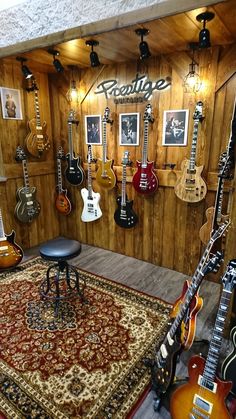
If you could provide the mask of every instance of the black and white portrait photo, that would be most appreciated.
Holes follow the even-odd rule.
[[[171,110],[169,111],[164,111],[163,126],[163,132],[162,145],[167,146],[186,146],[187,144],[188,119],[189,115],[189,110]]]
[[[123,113],[119,115],[119,144],[122,145],[126,145],[135,146],[139,145],[139,113]]]
[[[3,119],[23,119],[22,114],[22,112],[20,90],[16,89],[13,89],[5,87],[0,88],[1,92],[1,96],[2,112]]]
[[[86,144],[91,144],[98,145],[102,144],[101,131],[101,115],[86,115],[85,118],[85,128]]]

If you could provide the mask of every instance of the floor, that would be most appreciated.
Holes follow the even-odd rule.
[[[88,271],[108,278],[149,294],[161,298],[173,304],[182,291],[182,287],[186,276],[180,273],[129,257],[105,250],[87,245],[82,245],[81,255],[70,261],[74,264]],[[204,300],[204,304],[198,318],[196,335],[198,339],[204,339],[209,340],[211,336],[211,330],[214,324],[220,293],[220,285],[215,283],[204,280],[201,287],[201,295]],[[153,398],[154,394],[150,392],[138,410],[135,414],[134,419],[159,419],[157,418],[169,419],[170,415],[168,409],[169,402],[168,397],[163,401],[163,405],[158,413],[153,410]],[[187,363],[192,354],[201,352],[206,355],[207,353],[207,345],[200,342],[193,345],[190,351],[182,353],[176,372],[178,377],[185,378],[187,375]],[[24,260],[39,254],[38,247],[26,251]],[[224,341],[224,351],[228,349],[229,342]]]

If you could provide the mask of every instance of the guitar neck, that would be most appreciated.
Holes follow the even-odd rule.
[[[30,187],[29,184],[29,179],[28,175],[27,164],[26,160],[22,160],[23,171],[24,181],[24,185],[27,191],[29,192]]]
[[[61,159],[58,158],[57,160],[57,164],[58,180],[58,191],[60,195],[62,191],[62,179],[61,164]]]
[[[107,160],[107,128],[106,121],[103,121],[102,124],[103,136],[102,134],[103,142],[103,155],[102,160],[104,164]]]
[[[195,168],[196,156],[197,140],[198,136],[199,120],[194,120],[193,133],[191,150],[190,157],[189,165],[189,169],[190,171],[194,171]]]
[[[5,239],[4,224],[3,226],[2,212],[0,208],[0,240],[1,240]]]
[[[148,120],[144,120],[144,141],[142,153],[142,166],[145,166],[147,163],[147,156],[148,140],[148,136],[149,122]]]
[[[69,149],[70,158],[72,161],[73,157],[73,148],[72,133],[72,123],[70,120],[68,123],[68,133]]]
[[[36,125],[37,127],[41,127],[40,113],[39,106],[38,91],[36,90],[34,90],[35,100],[34,102],[35,106],[35,111],[36,121]]]
[[[92,199],[92,173],[91,175],[92,170],[91,165],[91,161],[88,161],[88,199]]]
[[[126,173],[127,173],[126,169],[126,165],[124,163],[123,167],[122,178],[122,192],[121,201],[121,205],[124,206],[126,205]]]
[[[225,179],[223,177],[219,177],[215,201],[214,212],[213,220],[212,225],[212,229],[217,228],[217,227],[221,221],[222,217],[222,209],[223,199],[224,183]]]

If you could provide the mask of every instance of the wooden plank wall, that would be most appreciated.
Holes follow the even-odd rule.
[[[61,234],[75,238],[89,244],[125,254],[188,274],[193,274],[202,250],[198,234],[200,228],[205,221],[205,210],[214,203],[217,180],[218,161],[220,153],[225,150],[228,142],[234,100],[236,79],[230,74],[229,79],[221,83],[218,74],[221,62],[232,47],[220,48],[216,47],[209,50],[203,50],[199,55],[200,72],[204,79],[204,91],[195,95],[183,93],[182,79],[188,70],[190,59],[188,52],[179,52],[150,59],[144,66],[151,81],[167,75],[172,78],[172,87],[168,90],[160,93],[154,92],[151,102],[153,107],[155,120],[149,131],[148,159],[154,160],[160,185],[154,196],[146,198],[136,193],[131,183],[136,160],[141,158],[143,131],[142,119],[146,103],[137,104],[117,105],[111,100],[94,94],[96,87],[101,81],[113,78],[119,80],[119,85],[130,83],[137,73],[137,62],[132,62],[100,68],[82,70],[77,79],[80,89],[81,99],[77,109],[80,122],[79,127],[74,129],[74,149],[86,162],[87,148],[85,142],[84,115],[103,115],[106,106],[110,107],[113,124],[107,128],[108,148],[108,157],[114,159],[114,167],[118,180],[117,187],[110,191],[102,190],[94,179],[92,188],[101,193],[102,218],[93,223],[83,223],[80,218],[83,206],[79,187],[67,186],[71,194],[74,210],[70,216],[61,220]],[[205,168],[203,174],[208,184],[208,191],[206,199],[196,204],[184,203],[175,196],[173,187],[180,172],[180,166],[183,158],[189,158],[191,145],[193,122],[192,117],[197,100],[203,100],[205,111],[205,118],[200,127],[198,140],[197,165],[204,164]],[[121,162],[123,153],[127,148],[130,152],[133,168],[128,169],[128,182],[127,189],[128,197],[134,199],[134,209],[140,220],[133,230],[122,229],[115,224],[113,217],[116,206],[116,197],[121,191]],[[54,137],[68,149],[67,140],[67,125],[66,120],[70,106],[65,99],[68,80],[63,76],[50,75],[50,92]],[[188,145],[184,147],[166,147],[162,145],[163,111],[172,109],[189,109],[190,113],[188,132]],[[119,113],[139,112],[141,117],[140,134],[140,145],[136,147],[119,146]],[[94,158],[102,157],[102,146],[93,146]],[[174,163],[177,167],[172,171],[163,169],[164,163]],[[226,211],[228,197],[226,192],[224,203],[224,211]],[[94,165],[94,176],[96,170]]]
[[[13,228],[16,232],[16,242],[21,245],[24,249],[31,247],[59,235],[59,221],[54,206],[55,176],[54,147],[54,140],[50,150],[44,158],[39,159],[28,156],[28,169],[30,186],[36,186],[37,190],[36,197],[41,205],[41,211],[39,217],[29,224],[21,224],[14,216],[14,211],[16,204],[16,190],[23,185],[23,177],[22,164],[15,161],[15,152],[18,145],[24,145],[24,141],[28,132],[27,121],[33,118],[35,114],[34,107],[34,94],[26,92],[20,67],[16,60],[2,60],[0,64],[0,85],[8,88],[20,89],[23,115],[23,120],[9,120],[0,118],[0,141],[1,153],[3,164],[2,170],[8,181],[0,183],[0,194],[5,232],[8,233]],[[49,137],[52,141],[51,114],[49,99],[48,75],[43,73],[35,73],[39,88],[39,95],[40,113],[42,121],[46,120],[48,125],[47,130]]]

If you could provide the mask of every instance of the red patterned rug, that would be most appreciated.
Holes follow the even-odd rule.
[[[0,411],[9,419],[31,418],[50,419],[82,418],[97,419],[131,417],[148,387],[150,380],[149,370],[144,366],[143,358],[152,356],[155,346],[162,338],[165,332],[171,306],[169,304],[104,278],[79,270],[79,274],[87,281],[85,294],[88,304],[82,305],[79,298],[60,302],[58,317],[54,313],[54,304],[50,301],[41,301],[39,294],[39,286],[45,277],[48,263],[40,258],[36,258],[18,267],[14,272],[0,273]]]

